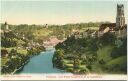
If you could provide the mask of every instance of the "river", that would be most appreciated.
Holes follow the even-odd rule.
[[[37,56],[32,57],[30,60],[30,62],[27,62],[29,63],[25,65],[23,69],[19,74],[37,74],[46,73],[44,74],[51,73],[67,73],[63,71],[56,68],[53,68],[52,59],[55,49],[53,48],[47,48],[45,52],[40,52],[42,53]]]

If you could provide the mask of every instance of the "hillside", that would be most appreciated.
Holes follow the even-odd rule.
[[[127,41],[126,43],[127,39],[125,38],[121,39],[123,41],[121,41],[122,43],[119,47],[117,43],[114,42],[120,40],[119,38],[118,40],[114,35],[108,34],[106,35],[105,35],[107,39],[103,38],[105,37],[103,36],[99,38],[95,37],[89,37],[89,36],[81,38],[75,38],[75,35],[70,37],[66,40],[63,42],[56,45],[56,51],[54,55],[53,60],[54,66],[60,69],[62,69],[73,73],[82,74],[92,73],[96,73],[101,74],[99,73],[106,74],[126,74],[127,70],[127,50],[126,52],[127,46],[126,47]],[[112,40],[109,40],[110,39]]]

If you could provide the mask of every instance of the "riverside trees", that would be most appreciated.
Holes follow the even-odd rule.
[[[17,25],[9,25],[9,27],[11,31],[2,33],[1,36],[1,43],[2,49],[6,50],[10,56],[10,58],[12,58],[11,51],[12,49],[17,50],[16,54],[12,55],[14,56],[13,59],[17,59],[21,61],[18,61],[19,64],[25,62],[29,57],[30,56],[39,53],[39,51],[44,50],[43,43],[43,41],[47,40],[52,36],[54,36],[58,38],[58,39],[62,39],[66,38],[68,39],[61,43],[60,43],[56,46],[55,47],[57,51],[56,50],[54,58],[55,57],[57,56],[59,58],[53,59],[54,64],[55,62],[58,64],[60,68],[65,69],[71,72],[75,71],[76,67],[80,73],[87,72],[93,70],[92,65],[94,65],[95,62],[100,63],[96,61],[98,56],[101,54],[102,50],[107,50],[105,49],[99,49],[100,47],[98,39],[94,38],[87,37],[83,38],[76,38],[73,36],[70,35],[73,33],[73,30],[77,30],[81,32],[87,29],[95,28],[98,29],[98,26],[102,23],[95,23],[89,22],[91,23],[79,23],[75,24],[57,25],[50,25],[46,28],[45,29],[44,25],[29,25],[25,24]],[[11,62],[15,64],[15,60],[11,61],[8,56],[4,56],[6,57],[2,57],[2,70],[4,74],[6,68],[8,71],[5,73],[12,73],[10,72],[14,70],[9,70],[8,68],[8,61],[9,63]],[[4,25],[2,23],[1,27],[3,31],[4,29]],[[98,60],[105,59],[103,58],[102,58]],[[102,48],[105,47],[104,44]],[[102,42],[101,40],[100,44]],[[103,53],[102,53],[103,55],[105,54]],[[107,40],[106,42],[108,42]],[[123,48],[122,46],[121,48]],[[57,63],[56,61],[57,59]],[[112,55],[113,57],[113,54]],[[21,58],[18,58],[19,57]]]
[[[62,68],[64,68],[64,63],[63,65],[64,61],[63,63],[64,59],[64,51],[61,49],[60,49],[56,50],[56,51],[53,57],[54,57],[52,61],[53,61],[53,68],[55,66],[61,69]]]
[[[68,38],[63,42],[55,46],[56,50],[61,49],[64,51],[64,67],[66,68],[60,68],[73,73],[85,74],[89,72],[94,73],[109,73],[109,74],[113,73],[126,74],[126,72],[127,66],[126,68],[127,63],[126,56],[127,56],[126,45],[126,38],[120,38],[122,39],[115,38],[117,37],[110,33],[107,33],[102,36],[103,37],[96,38],[98,37],[89,37],[77,38],[76,40],[75,36],[72,36]],[[119,40],[123,42],[119,45],[117,45],[116,41],[120,41]],[[52,57],[55,58],[56,58],[56,56]],[[56,65],[57,67],[57,64]]]
[[[1,60],[2,64],[1,65],[1,73],[4,74],[11,74],[15,72],[17,70],[25,65],[28,61],[31,56],[39,54],[39,52],[43,51],[45,50],[44,46],[40,44],[33,39],[34,42],[31,42],[31,38],[30,40],[27,36],[29,35],[25,34],[26,31],[21,29],[19,30],[18,31],[20,32],[17,32],[17,29],[16,31],[14,26],[14,29],[10,30],[3,30],[3,32],[1,34],[1,48],[2,46],[1,50],[4,50],[0,53],[2,53],[1,56],[2,54]],[[32,34],[30,30],[30,33],[28,29],[27,33],[28,31],[30,35]],[[30,50],[33,49],[35,50]],[[28,44],[29,43],[31,44]]]

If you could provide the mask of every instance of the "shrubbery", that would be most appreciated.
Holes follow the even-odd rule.
[[[65,52],[63,54],[64,60],[69,60],[68,64],[69,63],[73,65],[74,66],[67,67],[67,63],[67,62],[63,64],[66,65],[66,66],[65,70],[70,72],[75,73],[85,74],[89,72],[98,72],[95,68],[100,68],[97,70],[101,70],[99,72],[106,73],[126,73],[126,64],[127,66],[126,58],[122,59],[122,58],[127,56],[127,39],[125,38],[117,39],[115,35],[111,33],[107,33],[102,36],[103,37],[96,38],[98,37],[91,37],[77,38],[76,40],[75,36],[72,36],[68,38],[63,42],[56,45],[56,50],[61,49]],[[122,44],[121,44],[117,46],[116,40],[121,40]],[[56,63],[54,61],[54,63],[57,67],[59,63]],[[81,66],[85,66],[84,68],[80,68]],[[73,61],[73,63],[71,62],[69,61]],[[56,55],[56,54],[57,53],[53,54]],[[54,58],[56,57],[55,55]],[[58,62],[60,62],[59,60]]]

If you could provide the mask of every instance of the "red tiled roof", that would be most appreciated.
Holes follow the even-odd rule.
[[[116,27],[116,23],[110,23],[108,24],[102,24],[99,29],[99,31],[103,31],[105,28],[109,27],[110,29],[114,29]]]

